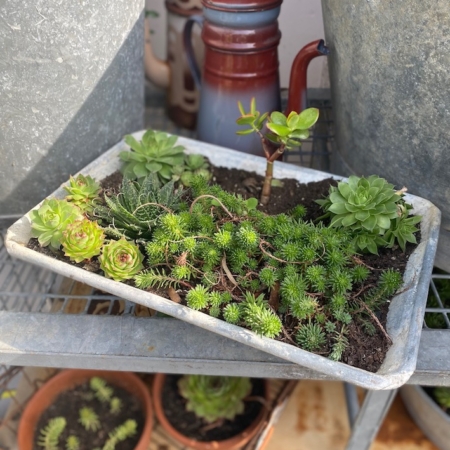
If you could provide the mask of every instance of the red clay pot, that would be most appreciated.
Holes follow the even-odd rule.
[[[105,371],[97,370],[65,370],[56,375],[44,384],[34,395],[27,404],[21,418],[18,430],[18,448],[21,450],[32,450],[35,431],[36,426],[42,413],[52,404],[58,395],[62,392],[73,388],[88,381],[92,377],[97,376],[102,378],[109,384],[122,388],[140,400],[145,419],[144,426],[140,439],[136,445],[135,450],[147,450],[153,425],[153,415],[150,395],[147,388],[140,378],[130,372]]]
[[[163,409],[161,400],[162,390],[166,378],[166,374],[156,374],[153,383],[152,394],[156,416],[159,422],[166,432],[177,441],[190,448],[196,450],[236,450],[240,449],[252,439],[261,429],[268,412],[264,406],[261,407],[261,411],[250,426],[239,434],[226,440],[205,442],[192,439],[182,434],[173,427],[168,420]],[[269,383],[264,379],[265,388],[264,397],[267,402],[269,399]]]

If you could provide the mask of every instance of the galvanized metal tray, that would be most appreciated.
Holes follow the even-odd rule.
[[[387,321],[387,330],[393,342],[379,371],[374,373],[346,365],[275,340],[261,337],[250,331],[178,304],[164,298],[106,278],[36,252],[26,247],[31,235],[29,212],[12,225],[8,231],[5,243],[7,249],[11,255],[90,285],[94,287],[161,312],[307,368],[321,372],[334,378],[370,389],[393,389],[405,384],[415,369],[428,288],[431,276],[440,223],[440,211],[428,201],[408,194],[406,200],[413,204],[415,213],[423,216],[421,223],[421,242],[410,257],[404,275],[404,290],[391,301]],[[184,145],[188,153],[198,153],[207,156],[214,165],[251,170],[263,175],[266,162],[264,158],[245,154],[224,148],[180,137],[179,144]],[[99,180],[119,169],[121,163],[117,155],[128,147],[121,141],[86,167],[81,173],[91,175]],[[275,165],[275,178],[294,178],[305,183],[330,177],[330,174],[277,161]],[[61,187],[53,193],[51,197],[62,198],[66,195]],[[138,140],[144,131],[133,133]]]

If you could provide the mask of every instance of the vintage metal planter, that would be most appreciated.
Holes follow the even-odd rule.
[[[405,383],[412,374],[415,368],[426,299],[437,243],[440,221],[440,211],[428,201],[414,196],[407,196],[407,201],[414,205],[414,212],[423,216],[421,224],[421,242],[409,259],[404,276],[405,289],[391,301],[387,323],[387,330],[393,342],[379,371],[374,373],[346,365],[275,340],[261,337],[250,331],[178,304],[154,294],[114,281],[36,252],[26,247],[30,237],[30,222],[27,214],[10,227],[6,239],[6,246],[11,255],[49,269],[102,290],[156,310],[305,367],[369,389],[394,389]],[[218,166],[251,170],[263,175],[267,161],[263,158],[184,138],[180,138],[178,142],[186,147],[188,153],[198,153],[207,156],[214,165]],[[101,179],[119,169],[121,162],[118,157],[119,152],[127,149],[126,144],[122,141],[85,168],[82,173]],[[306,183],[330,177],[328,173],[303,168],[278,161],[275,165],[275,178],[294,178]],[[53,196],[61,198],[65,196],[65,191],[61,188],[54,192]],[[138,139],[142,136],[143,132],[133,134]]]

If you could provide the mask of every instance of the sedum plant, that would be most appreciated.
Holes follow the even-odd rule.
[[[131,278],[141,271],[144,267],[142,263],[144,258],[144,256],[137,245],[128,241],[124,237],[117,241],[112,240],[107,244],[103,246],[101,255],[99,256],[100,268],[104,271],[106,278],[111,278],[116,281],[123,281]]]
[[[292,112],[287,116],[278,111],[262,114],[256,110],[256,101],[253,97],[250,104],[250,110],[246,112],[241,102],[237,102],[241,115],[236,121],[237,125],[249,127],[245,129],[238,131],[237,134],[244,135],[255,133],[259,135],[267,162],[265,177],[260,200],[263,205],[267,205],[269,203],[273,178],[273,163],[282,156],[285,151],[301,145],[303,140],[309,138],[309,129],[317,122],[319,115],[319,110],[316,108],[308,108],[300,113]],[[273,152],[270,142],[276,145],[276,150]],[[263,132],[264,126],[267,126],[268,132]]]
[[[43,247],[50,246],[51,249],[56,250],[60,248],[64,232],[69,224],[77,220],[83,219],[83,215],[80,209],[76,206],[63,200],[55,199],[46,199],[38,209],[30,212],[31,226],[31,235],[39,240],[39,244]]]
[[[66,419],[62,417],[55,417],[57,418],[50,419],[45,428],[40,430],[40,435],[38,439],[38,445],[45,450],[59,450],[59,439],[66,426]]]
[[[233,420],[235,416],[244,412],[244,399],[250,394],[252,386],[249,378],[199,375],[185,375],[179,379],[178,385],[180,394],[187,400],[186,409],[195,413],[197,417],[204,419],[206,422],[211,423],[221,419]]]
[[[136,420],[128,419],[121,425],[115,428],[109,435],[108,439],[104,445],[102,450],[114,450],[119,443],[135,435],[137,430],[137,425]]]
[[[74,435],[70,435],[66,440],[66,446],[65,444],[66,450],[79,450],[80,448],[80,443],[78,437],[77,437]]]
[[[79,410],[79,421],[84,428],[88,431],[93,431],[95,432],[100,429],[101,425],[100,421],[98,416],[92,408],[88,407],[84,407]]]
[[[112,401],[113,391],[112,387],[108,386],[105,380],[99,377],[92,377],[90,380],[90,387],[94,392],[96,398],[103,403]]]
[[[345,228],[351,231],[354,236],[354,244],[357,250],[366,251],[376,254],[379,246],[393,247],[397,241],[404,252],[406,242],[417,243],[414,234],[418,229],[414,226],[421,221],[421,216],[407,217],[412,206],[405,204],[403,197],[403,191],[395,191],[393,186],[384,179],[374,175],[367,178],[351,175],[347,181],[340,181],[337,187],[331,185],[328,197],[322,200],[317,200],[331,220],[330,227]]]
[[[437,402],[444,410],[449,409],[450,409],[450,388],[448,387],[436,387],[438,388],[434,388],[433,393],[434,397]]]
[[[85,218],[69,224],[63,234],[62,245],[65,255],[75,262],[79,263],[84,260],[89,259],[100,254],[104,242],[105,236],[102,229],[97,222],[93,222]]]
[[[203,177],[208,180],[213,176],[209,170],[209,164],[204,156],[199,154],[190,154],[185,156],[184,164],[175,168],[175,174],[174,179],[177,180],[178,176],[180,181],[184,186],[189,187],[191,184],[193,177],[199,175],[203,176]]]
[[[67,193],[66,200],[78,206],[83,211],[90,213],[99,200],[100,184],[89,175],[85,176],[80,174],[76,178],[70,176],[69,185],[64,187]]]

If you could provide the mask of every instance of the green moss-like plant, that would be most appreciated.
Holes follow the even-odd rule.
[[[135,435],[137,430],[137,425],[136,420],[128,419],[121,425],[115,428],[109,435],[108,439],[104,445],[102,450],[114,450],[117,444]]]
[[[250,379],[246,378],[232,377],[222,377],[199,375],[184,375],[178,382],[179,390],[180,394],[187,400],[186,409],[195,413],[197,417],[201,418],[210,423],[220,419],[224,419],[233,420],[236,415],[243,413],[244,409],[244,399],[251,393],[251,384]]]
[[[80,448],[80,443],[78,437],[77,437],[73,435],[69,435],[66,441],[66,450],[79,450]]]
[[[91,389],[93,390],[96,397],[102,403],[108,402],[112,401],[113,391],[112,387],[108,386],[105,380],[99,377],[92,377],[89,384]]]

